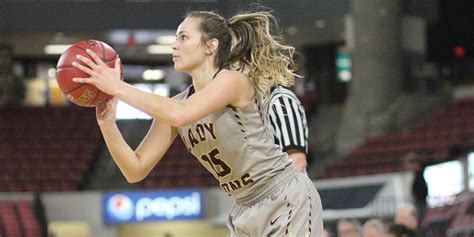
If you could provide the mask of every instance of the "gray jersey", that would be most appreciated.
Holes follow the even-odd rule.
[[[274,144],[272,132],[262,112],[262,104],[258,98],[246,106],[239,108],[226,107],[219,111],[189,125],[178,128],[179,134],[186,147],[216,178],[219,182],[222,189],[237,200],[247,199],[261,189],[265,183],[287,167],[291,162],[286,153],[282,152],[278,146]],[[185,100],[194,93],[194,86],[189,87],[174,98],[180,100]]]

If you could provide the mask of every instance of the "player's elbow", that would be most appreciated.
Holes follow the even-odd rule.
[[[160,114],[152,114],[151,116],[156,119],[175,127],[180,127],[188,125],[192,123],[188,114],[184,111],[174,110],[176,111],[167,111],[166,115]]]
[[[132,184],[137,183],[141,181],[145,178],[145,176],[139,175],[130,175],[126,176],[126,179],[128,183]]]
[[[191,119],[184,113],[175,113],[173,116],[172,120],[172,124],[171,125],[175,127],[181,127],[186,126],[192,123]]]
[[[192,123],[187,120],[183,119],[178,119],[174,122],[176,123],[172,126],[179,127],[177,128],[181,127],[186,126]]]
[[[128,183],[136,183],[142,181],[146,177],[148,173],[145,173],[143,169],[140,167],[136,167],[136,169],[132,169],[125,172],[124,171],[124,175]]]
[[[127,182],[131,184],[133,184],[137,183],[142,180],[144,179],[131,179],[127,178]]]

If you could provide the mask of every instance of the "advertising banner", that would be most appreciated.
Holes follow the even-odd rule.
[[[104,193],[102,205],[104,224],[118,224],[135,223],[153,221],[195,220],[204,219],[204,196],[202,191],[197,189],[184,189],[186,190],[148,191],[110,192]]]

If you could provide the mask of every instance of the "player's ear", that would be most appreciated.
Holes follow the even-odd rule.
[[[206,55],[211,55],[215,53],[216,52],[217,52],[219,41],[215,38],[211,38],[213,39],[209,39],[206,43],[207,46]]]

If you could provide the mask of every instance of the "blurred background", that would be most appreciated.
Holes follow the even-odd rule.
[[[300,66],[299,73],[305,77],[297,81],[294,90],[304,105],[310,128],[308,174],[318,188],[323,202],[325,227],[335,236],[344,236],[339,227],[340,220],[349,219],[362,231],[365,221],[376,218],[388,226],[394,223],[397,210],[409,204],[417,206],[412,191],[412,183],[419,172],[407,166],[406,157],[415,155],[423,168],[421,172],[428,186],[428,207],[416,227],[421,236],[474,236],[474,123],[474,1],[467,0],[261,0],[260,4],[274,9],[284,41],[298,48],[296,58]],[[187,10],[214,10],[228,18],[256,1],[212,0],[150,0],[0,1],[0,236],[114,236],[173,237],[226,236],[226,216],[232,202],[218,187],[217,181],[187,152],[179,138],[149,177],[137,184],[128,184],[110,157],[95,121],[95,110],[71,104],[63,96],[56,82],[55,67],[61,53],[75,42],[86,39],[102,40],[112,46],[122,58],[125,81],[143,90],[171,97],[190,84],[188,76],[174,71],[171,58],[171,45],[175,38],[175,31]],[[136,147],[146,133],[151,123],[149,116],[119,103],[118,124],[128,142]]]

